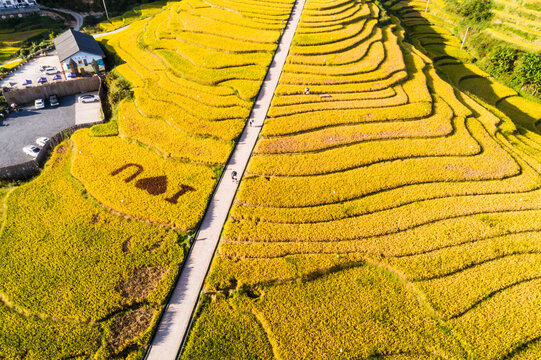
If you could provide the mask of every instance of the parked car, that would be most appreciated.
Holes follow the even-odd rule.
[[[53,94],[49,98],[50,105],[54,107],[55,106],[59,106],[59,101],[57,96]]]
[[[28,155],[34,158],[36,158],[39,152],[40,152],[40,148],[37,147],[33,145],[28,145],[24,147],[23,148],[23,152]]]
[[[52,67],[49,67],[44,70],[45,74],[50,75],[54,75],[58,73],[59,72],[56,68]]]
[[[49,68],[53,68],[52,67],[51,65],[41,65],[39,69],[41,72],[42,72]]]
[[[44,99],[38,99],[36,100],[35,101],[35,109],[37,110],[45,108],[45,103]]]
[[[85,103],[95,102],[100,100],[99,96],[95,95],[82,95],[84,96],[80,96],[79,99],[80,102]]]
[[[49,138],[45,137],[40,137],[36,139],[36,144],[42,147],[46,145],[45,144],[49,141]]]

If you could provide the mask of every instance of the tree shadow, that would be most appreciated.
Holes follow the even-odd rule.
[[[389,11],[399,19],[406,33],[405,40],[411,43],[426,55],[432,59],[434,66],[443,79],[466,94],[470,94],[495,107],[509,118],[517,125],[541,135],[541,105],[520,96],[512,88],[502,94],[502,84],[474,72],[467,65],[463,52],[459,47],[455,46],[458,39],[450,32],[426,19],[424,13],[410,6],[406,6],[396,10]],[[497,86],[500,91],[495,91]]]

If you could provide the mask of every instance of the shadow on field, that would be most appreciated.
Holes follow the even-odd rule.
[[[504,96],[495,92],[492,85],[496,82],[488,78],[473,74],[471,70],[465,65],[463,57],[464,52],[457,47],[445,43],[454,35],[442,31],[440,27],[431,23],[423,17],[422,13],[413,8],[405,8],[398,12],[390,11],[401,20],[401,25],[406,31],[406,41],[410,42],[435,62],[434,66],[442,76],[443,79],[463,92],[471,94],[496,108],[511,119],[514,123],[531,131],[541,134],[541,105],[523,98],[519,95],[511,95]],[[443,65],[453,65],[451,70]],[[474,81],[465,81],[474,78]],[[521,103],[519,108],[516,103]]]

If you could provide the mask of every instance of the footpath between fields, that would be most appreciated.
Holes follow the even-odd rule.
[[[170,298],[148,350],[145,358],[151,360],[175,360],[188,333],[194,312],[198,302],[205,278],[217,247],[222,230],[239,185],[239,181],[233,181],[233,177],[242,177],[260,133],[280,77],[305,4],[305,0],[297,0],[294,5],[291,14],[253,108],[247,125],[244,129],[238,142],[226,166],[213,195],[194,241],[186,258],[177,283]]]

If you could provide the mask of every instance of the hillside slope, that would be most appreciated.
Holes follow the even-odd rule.
[[[495,116],[487,107],[456,90],[437,75],[432,61],[404,40],[401,28],[381,16],[375,3],[344,0],[308,0],[284,71],[260,139],[243,180],[206,283],[205,294],[182,359],[241,357],[282,359],[356,359],[379,358],[408,359],[537,359],[540,353],[541,261],[540,249],[541,215],[541,137],[524,127],[519,133],[511,121]]]

